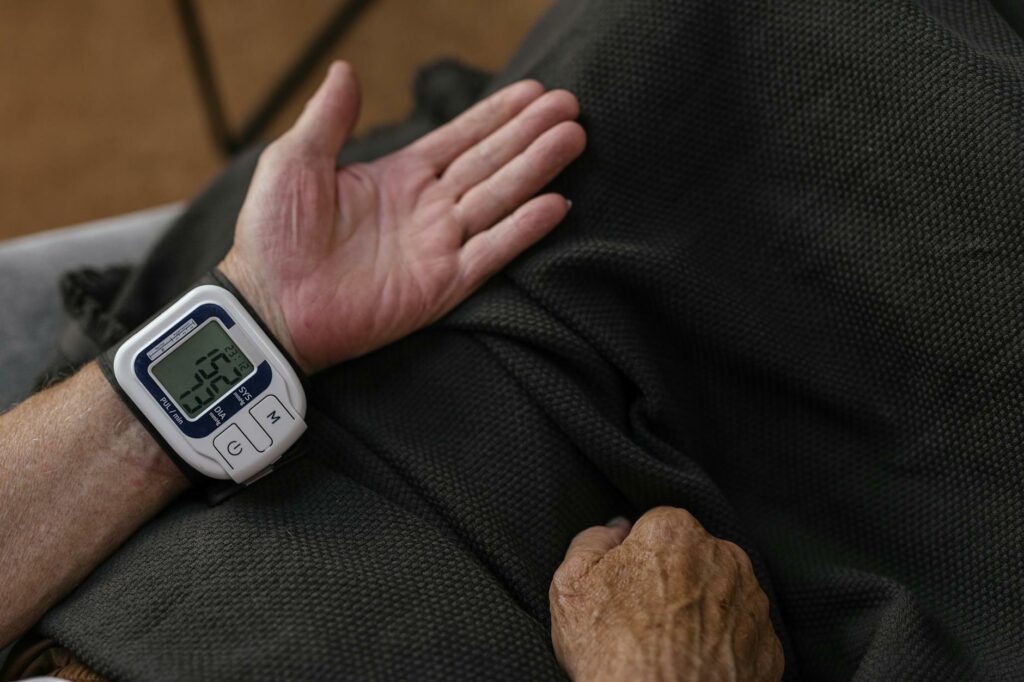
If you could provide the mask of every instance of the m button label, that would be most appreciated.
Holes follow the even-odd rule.
[[[272,440],[276,441],[286,435],[295,419],[293,415],[283,406],[276,396],[270,395],[260,400],[257,404],[250,409],[250,413],[255,420],[266,432]]]

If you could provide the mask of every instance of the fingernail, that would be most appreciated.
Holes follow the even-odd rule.
[[[622,516],[616,516],[607,522],[606,525],[608,527],[621,527],[629,524],[629,520]]]
[[[570,209],[571,209],[573,205],[573,201],[572,200],[567,198],[566,200],[567,208]]]

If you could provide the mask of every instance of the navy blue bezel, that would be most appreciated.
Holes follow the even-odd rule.
[[[228,331],[236,324],[233,318],[219,305],[212,303],[204,303],[185,316],[137,354],[132,365],[137,378],[185,436],[195,439],[206,438],[268,388],[271,382],[272,370],[267,360],[260,362],[254,373],[222,398],[219,402],[194,421],[189,421],[179,410],[173,401],[151,375],[148,368],[186,338],[211,317],[217,318]],[[151,360],[148,353],[191,320],[196,327]]]

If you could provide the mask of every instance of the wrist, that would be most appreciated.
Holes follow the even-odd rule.
[[[222,273],[235,287],[271,333],[275,339],[291,356],[303,371],[308,375],[313,373],[313,369],[298,351],[287,324],[283,309],[273,294],[265,285],[265,280],[255,277],[233,248],[219,264],[218,268]]]
[[[89,443],[88,452],[103,452],[108,464],[113,465],[111,479],[119,479],[131,488],[156,499],[168,501],[187,488],[188,482],[171,460],[104,378],[94,362],[83,368],[75,380],[85,388],[79,389],[97,397],[95,411],[105,416],[100,422],[110,424],[109,433],[98,436],[87,430],[82,439],[98,441]]]

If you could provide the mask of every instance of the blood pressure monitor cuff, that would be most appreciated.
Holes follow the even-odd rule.
[[[211,505],[217,504],[243,489],[244,485],[229,479],[223,480],[206,476],[186,462],[168,443],[120,386],[114,371],[114,359],[121,345],[147,324],[148,320],[97,358],[97,364],[116,393],[185,476],[196,490],[202,494]],[[306,390],[306,377],[295,361],[266,327],[261,318],[226,276],[215,268],[194,284],[193,288],[204,285],[213,285],[221,287],[234,295],[290,364]],[[276,470],[301,455],[301,440],[273,465]],[[165,309],[175,304],[173,300]],[[159,312],[149,320],[158,316]]]

